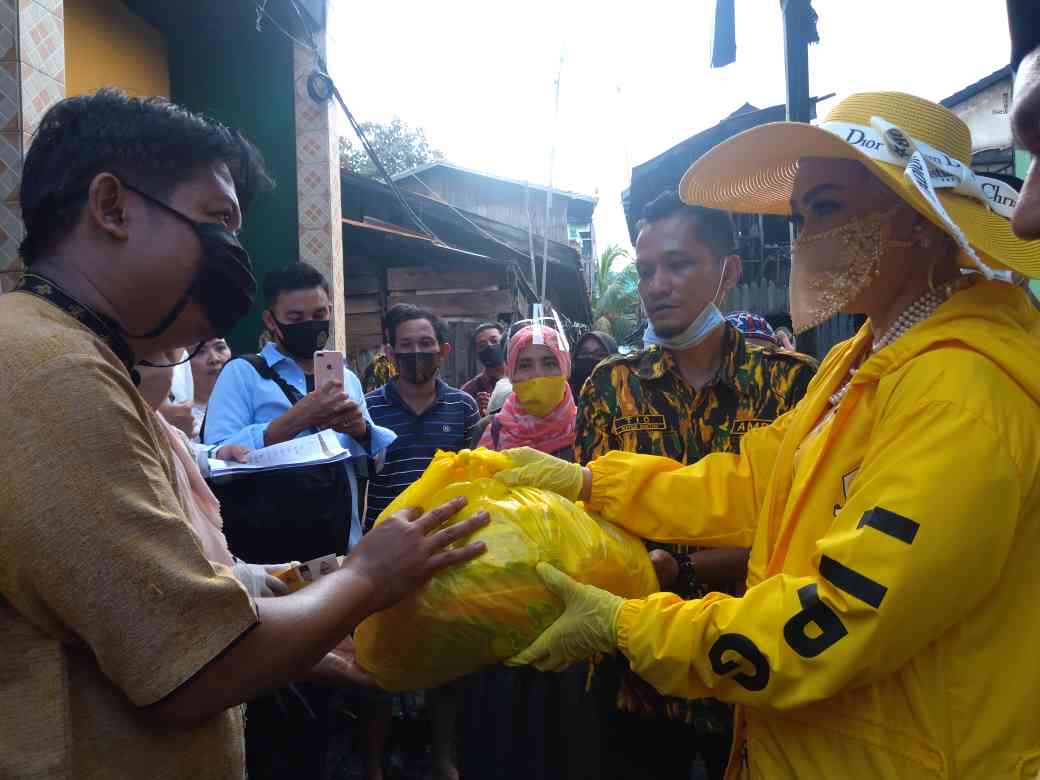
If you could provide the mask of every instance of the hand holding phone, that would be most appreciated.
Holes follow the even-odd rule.
[[[314,353],[313,367],[314,371],[315,389],[319,389],[326,383],[333,380],[342,382],[345,374],[345,357],[342,351],[331,350],[319,350]]]
[[[313,372],[315,389],[306,395],[287,412],[285,416],[291,416],[293,423],[289,430],[290,437],[304,430],[330,428],[348,411],[352,402],[344,391],[345,359],[342,352],[318,350],[314,353]]]
[[[349,435],[356,439],[362,439],[367,431],[367,423],[364,419],[359,405],[353,398],[344,403],[337,405],[334,418],[330,421],[333,430]],[[328,380],[342,383],[345,373],[345,358],[343,352],[320,350],[314,353],[314,367],[315,387],[318,391]]]

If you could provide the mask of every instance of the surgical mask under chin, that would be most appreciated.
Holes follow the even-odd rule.
[[[564,399],[566,388],[566,379],[561,375],[539,377],[513,382],[513,391],[518,401],[525,411],[537,417],[544,417],[550,414]]]
[[[404,379],[412,384],[424,384],[434,378],[439,368],[440,352],[407,352],[405,353],[395,353],[398,373]]]
[[[314,352],[323,348],[327,342],[329,334],[330,319],[312,320],[290,323],[282,323],[275,318],[272,311],[272,317],[275,321],[281,334],[280,343],[284,350],[297,359],[311,359]]]
[[[712,299],[689,325],[680,332],[671,336],[662,336],[656,333],[652,321],[648,323],[643,340],[645,346],[656,345],[669,349],[680,351],[692,349],[698,345],[711,333],[724,323],[725,319],[715,302],[721,290],[729,257],[724,259],[719,281],[716,292]]]
[[[896,206],[891,209],[855,218],[835,228],[810,235],[800,235],[792,247],[792,266],[790,280],[790,306],[793,330],[800,334],[826,321],[840,312],[867,288],[879,274],[881,260],[891,248],[908,248],[912,242],[893,240],[890,236],[890,219],[902,206]]]
[[[124,182],[123,186],[189,225],[195,233],[201,245],[201,262],[195,277],[171,309],[155,327],[144,333],[136,334],[123,331],[125,336],[142,339],[156,338],[166,331],[193,299],[199,303],[213,331],[213,335],[222,337],[228,334],[235,324],[247,314],[254,300],[256,289],[256,280],[252,272],[252,264],[248,254],[235,235],[221,224],[196,221],[148,193]]]

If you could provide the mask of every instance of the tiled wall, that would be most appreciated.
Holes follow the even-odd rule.
[[[65,68],[63,0],[0,0],[0,289],[9,289],[17,276],[10,271],[17,269],[17,248],[23,234],[18,203],[18,187],[23,156],[28,149],[32,133],[46,110],[65,95]]]
[[[0,0],[0,289],[9,289],[16,279],[17,249],[22,233],[18,194],[21,165],[33,131],[46,109],[65,96],[65,61],[63,0]],[[332,111],[340,110],[332,104],[318,105],[307,94],[307,78],[314,68],[314,54],[297,44],[294,59],[297,172],[300,259],[315,266],[327,276],[334,291],[334,301],[343,301],[343,255],[338,150]],[[344,306],[337,306],[334,327],[337,349],[345,349]],[[326,44],[324,32],[317,42],[323,50]]]
[[[345,338],[342,221],[338,143],[334,128],[333,113],[340,110],[334,102],[319,105],[308,95],[307,82],[315,67],[314,53],[297,44],[294,53],[295,106],[299,234],[299,258],[321,271],[330,282],[336,303],[333,326],[336,349],[345,350]],[[319,47],[325,48],[325,34],[321,33],[317,42]]]

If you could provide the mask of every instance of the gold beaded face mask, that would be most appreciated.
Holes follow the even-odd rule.
[[[792,247],[792,266],[790,282],[790,305],[793,329],[799,334],[820,324],[838,313],[868,286],[879,273],[881,258],[893,247],[909,247],[911,243],[890,238],[890,219],[902,206],[898,205],[886,211],[863,215],[835,228],[806,236],[799,236]]]

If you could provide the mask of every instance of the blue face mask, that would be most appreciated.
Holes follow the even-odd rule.
[[[643,340],[645,346],[657,345],[663,348],[681,351],[692,349],[702,342],[708,335],[725,322],[725,318],[715,303],[723,283],[728,257],[724,261],[718,287],[714,297],[702,310],[692,323],[677,334],[667,337],[658,335],[654,329],[652,323],[648,323]]]

